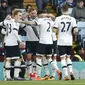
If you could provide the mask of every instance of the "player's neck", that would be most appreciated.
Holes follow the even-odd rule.
[[[62,12],[62,15],[68,15],[68,12]]]

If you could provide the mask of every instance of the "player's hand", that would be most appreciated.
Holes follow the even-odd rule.
[[[7,15],[5,19],[7,20],[11,20],[11,18],[12,20],[11,15]]]
[[[19,47],[20,49],[24,49],[26,46],[25,42],[20,42]]]
[[[78,34],[78,28],[76,28],[73,30],[73,34],[76,35]]]
[[[47,14],[47,17],[53,19],[51,20],[55,20],[55,16],[54,15],[50,13],[51,14]]]

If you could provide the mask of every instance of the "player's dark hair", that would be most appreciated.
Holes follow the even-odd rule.
[[[19,9],[18,5],[13,5],[11,8],[11,14],[12,16],[12,11],[15,9]]]
[[[32,5],[28,4],[27,4],[25,9],[27,12],[28,7],[31,7],[32,9]]]
[[[48,13],[48,11],[46,10],[38,10],[38,14],[37,12],[38,16],[39,14]]]
[[[11,9],[11,13],[14,9],[19,9],[18,5],[13,5]]]

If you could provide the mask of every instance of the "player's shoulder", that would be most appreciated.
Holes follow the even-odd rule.
[[[4,24],[4,26],[6,26],[10,24],[10,20],[5,19],[3,22]]]
[[[43,20],[43,18],[38,18],[38,22],[40,20]]]
[[[10,22],[10,24],[14,23],[14,19],[10,19],[10,20],[5,19],[4,22],[9,24]]]
[[[57,20],[55,21],[61,20],[62,16],[61,14],[61,16],[57,16],[55,20]]]
[[[43,23],[46,21],[46,18],[39,18],[37,21],[42,24]]]
[[[70,17],[72,22],[74,22],[75,21],[76,23],[76,19],[74,17],[70,16],[68,17]]]
[[[67,15],[66,18],[72,21],[73,20],[74,22],[75,18],[69,15]],[[61,16],[61,18],[65,17],[66,16]]]
[[[70,16],[73,20],[76,20],[74,17]]]
[[[62,16],[57,16],[56,19],[58,19]]]
[[[38,22],[42,22],[44,20],[42,18],[38,18],[37,21]]]

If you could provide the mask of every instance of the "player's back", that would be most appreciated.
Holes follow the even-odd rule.
[[[14,19],[10,20],[6,20],[5,19],[4,24],[6,28],[7,34],[5,36],[5,45],[7,46],[11,45],[9,46],[16,45],[18,44],[17,41],[16,35],[14,34],[14,30],[16,30],[18,34],[19,27],[19,23],[16,23],[14,20]]]
[[[52,44],[52,31],[53,21],[51,19],[47,18],[43,18],[39,19],[40,26],[39,29],[39,35],[40,41],[38,42],[42,43],[47,44]]]
[[[61,45],[63,41],[64,45],[72,45],[72,30],[75,26],[76,28],[76,22],[74,18],[68,15],[63,15],[57,18],[58,28],[58,44],[60,44]]]

